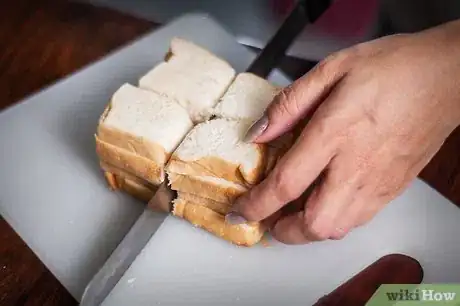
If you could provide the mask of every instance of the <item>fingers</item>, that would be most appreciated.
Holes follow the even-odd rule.
[[[280,211],[279,211],[275,213],[262,221],[263,225],[268,229],[271,229],[282,216],[282,212]]]
[[[273,237],[280,242],[287,244],[304,244],[316,241],[321,241],[329,239],[334,240],[339,240],[344,238],[352,230],[369,222],[385,205],[384,201],[376,202],[368,199],[371,199],[358,193],[354,187],[350,186],[341,190],[332,191],[327,185],[324,185],[322,191],[315,189],[305,206],[305,210],[300,211],[281,218],[275,223],[271,232]]]
[[[302,244],[314,241],[320,241],[328,239],[340,239],[348,233],[348,228],[340,227],[338,221],[343,217],[343,213],[348,210],[354,199],[354,189],[351,184],[347,184],[338,180],[339,176],[334,172],[331,171],[320,185],[316,187],[306,202],[304,211],[292,214],[279,220],[275,225],[272,232],[273,237],[281,242],[288,244]]]
[[[332,135],[321,123],[316,124],[314,119],[312,125],[306,128],[302,134],[291,148],[279,161],[274,168],[264,180],[239,198],[235,202],[232,208],[234,212],[228,219],[231,224],[240,223],[244,220],[253,221],[260,221],[271,215],[290,202],[298,198],[306,190],[325,168],[333,157],[335,153],[336,144]],[[236,214],[243,218],[238,218]]]
[[[274,99],[267,109],[263,117],[253,124],[247,133],[245,141],[263,143],[271,141],[291,129],[303,118],[314,110],[328,94],[335,84],[346,74],[351,58],[349,52],[341,51],[325,59],[309,72],[289,86],[283,89]]]
[[[316,240],[316,238],[307,236],[308,233],[303,230],[305,225],[304,220],[304,213],[305,212],[302,211],[286,216],[277,221],[272,230],[271,235],[277,240],[283,243],[288,244],[294,245],[301,244],[305,244]]]

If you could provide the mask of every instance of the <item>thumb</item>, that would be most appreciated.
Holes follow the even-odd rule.
[[[293,128],[301,120],[312,113],[316,108],[327,96],[332,89],[343,77],[347,71],[345,63],[349,62],[349,57],[348,52],[342,51],[330,56],[321,62],[306,74],[287,87],[282,90],[278,94],[267,108],[263,116],[251,126],[246,135],[245,141],[261,143],[270,142]]]

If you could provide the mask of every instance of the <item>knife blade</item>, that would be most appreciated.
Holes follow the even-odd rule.
[[[86,288],[83,294],[80,305],[89,306],[100,305],[129,267],[148,242],[152,236],[161,225],[171,210],[174,194],[167,184],[163,183],[159,187],[154,196],[149,202],[146,208],[126,235],[101,268],[92,279]]]
[[[159,227],[172,210],[172,201],[175,197],[175,192],[170,189],[167,177],[164,182],[158,188],[154,196],[149,202],[141,215],[130,230],[110,256],[101,268],[95,275],[85,289],[79,305],[86,306],[95,306],[100,305],[115,286],[134,261],[137,256],[142,250]],[[299,1],[277,32],[267,45],[259,54],[246,71],[257,75],[264,78],[268,75],[277,64],[293,41],[302,30],[307,23],[315,21],[324,11],[328,7],[323,5],[325,0],[304,0]]]

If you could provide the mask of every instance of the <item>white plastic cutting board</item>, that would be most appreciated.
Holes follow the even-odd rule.
[[[137,83],[138,78],[163,59],[168,49],[172,36],[181,36],[202,45],[226,59],[239,71],[245,71],[255,56],[245,48],[235,42],[234,38],[206,16],[200,15],[188,15],[156,31],[146,35],[133,43],[27,99],[0,114],[0,212],[51,271],[75,297],[79,299],[87,283],[116,246],[142,211],[143,205],[127,196],[109,191],[99,168],[94,138],[98,119],[113,93],[125,82]],[[281,85],[287,85],[290,81],[277,71],[272,77]]]
[[[239,71],[245,70],[255,56],[236,42],[233,37],[212,20],[202,15],[187,15],[32,97],[20,104],[0,114],[0,212],[48,267],[78,300],[87,283],[118,243],[141,212],[143,206],[127,196],[109,191],[98,167],[93,136],[99,116],[111,95],[125,81],[133,83],[163,57],[173,36],[181,36],[202,45],[228,60]],[[385,254],[396,252],[409,254],[420,261],[425,270],[425,282],[460,282],[460,210],[418,179],[404,194],[391,204],[371,223],[338,242],[327,242],[298,247],[275,244],[271,247],[238,248],[209,234],[173,217],[168,217],[130,269],[106,300],[105,305],[277,305],[284,303],[291,305],[309,305],[366,266]],[[289,81],[276,72],[271,79],[282,86]]]

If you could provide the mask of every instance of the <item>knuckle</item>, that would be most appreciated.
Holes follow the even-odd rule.
[[[272,186],[270,186],[274,193],[275,198],[280,202],[285,203],[289,202],[297,198],[297,195],[295,191],[294,186],[295,182],[292,182],[292,177],[291,172],[287,170],[282,168],[275,169],[272,173]]]
[[[274,107],[270,108],[273,114],[278,117],[292,117],[297,115],[300,111],[300,107],[298,99],[294,87],[290,85],[282,89],[277,95],[275,99]]]
[[[240,213],[249,221],[259,221],[260,217],[263,212],[263,204],[259,198],[256,202],[254,199],[255,198],[254,193],[255,190],[250,190],[245,194],[238,198],[234,205],[239,213]]]
[[[318,63],[314,70],[315,73],[320,75],[322,76],[324,75],[328,75],[330,70],[331,70],[330,66],[334,63],[333,56],[334,55],[330,55]]]
[[[329,227],[330,222],[325,222],[319,219],[316,219],[312,221],[307,223],[306,222],[305,230],[305,234],[308,238],[309,237],[311,236],[320,241],[328,239],[333,235],[333,230],[332,232],[330,225]]]
[[[252,201],[247,203],[249,204],[247,205],[246,205],[240,209],[240,211],[245,218],[249,221],[258,221],[263,218],[263,214],[264,210],[263,209],[264,205],[259,201]]]
[[[345,234],[339,233],[333,233],[330,238],[330,239],[335,240],[342,240],[345,236]]]
[[[345,238],[349,231],[345,229],[338,229],[334,231],[330,237],[331,239],[336,240],[343,240],[341,239]]]
[[[357,47],[350,47],[350,48],[335,52],[329,55],[318,64],[316,70],[317,73],[323,76],[328,76],[337,72],[337,70],[340,70],[344,68],[344,65],[355,59],[358,52]]]

